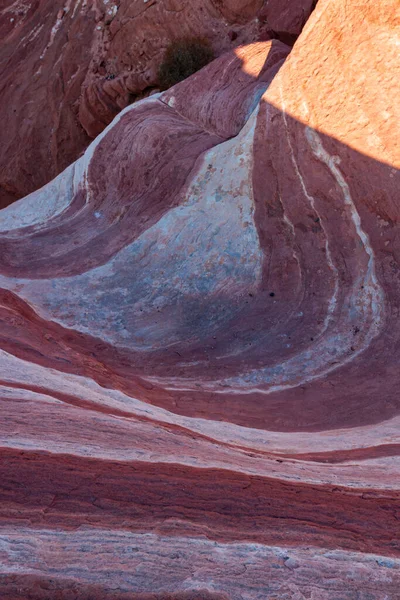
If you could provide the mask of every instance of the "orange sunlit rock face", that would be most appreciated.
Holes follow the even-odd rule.
[[[347,18],[347,7],[342,3],[329,2],[322,5],[318,11],[320,28],[325,28],[324,37],[320,36],[320,29],[312,26],[313,18],[302,34],[302,45],[307,48],[307,52],[292,53],[285,70],[265,96],[265,100],[286,111],[290,116],[331,137],[367,156],[396,168],[400,168],[400,151],[398,139],[398,125],[400,118],[400,102],[396,101],[400,94],[400,67],[398,59],[400,48],[400,5],[389,0],[384,0],[375,6],[370,3],[356,3],[355,9],[364,26],[356,27],[353,18]],[[310,64],[310,56],[314,57]]]
[[[398,214],[400,185],[399,108],[400,55],[395,50],[399,27],[398,0],[320,0],[293,49],[280,39],[253,42],[228,51],[183,83],[124,108],[81,156],[50,183],[0,212],[0,600],[122,600],[398,600],[400,587],[400,406],[399,401],[400,299]],[[141,15],[161,10],[161,3],[151,1],[118,9]],[[240,12],[239,2],[224,5],[224,20],[228,21]],[[245,17],[260,9],[257,2],[241,3]],[[180,3],[167,3],[176,20]]]

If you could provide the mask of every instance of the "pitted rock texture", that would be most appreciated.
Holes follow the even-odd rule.
[[[0,128],[0,208],[43,186],[79,157],[92,139],[106,127],[123,107],[150,94],[158,87],[157,71],[165,50],[172,39],[183,36],[203,36],[210,40],[217,56],[241,44],[273,37],[274,20],[279,14],[284,32],[293,30],[292,22],[301,6],[301,14],[306,16],[310,13],[309,0],[303,0],[289,11],[274,5],[267,18],[259,16],[267,4],[261,0],[66,0],[4,0],[0,6],[0,74],[0,103],[3,122],[8,126]]]
[[[254,43],[228,52],[180,85],[125,108],[88,148],[84,155],[48,185],[0,212],[0,318],[2,418],[0,422],[0,597],[162,600],[398,600],[400,587],[399,381],[400,301],[398,214],[400,182],[399,111],[400,57],[395,48],[400,26],[398,1],[321,0],[292,51],[279,40]]]

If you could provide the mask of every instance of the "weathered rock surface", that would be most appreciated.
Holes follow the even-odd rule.
[[[265,31],[269,32],[274,36],[280,36],[285,39],[294,41],[301,32],[311,13],[317,4],[317,0],[303,0],[299,2],[298,0],[269,0],[263,4],[258,16],[259,20],[265,25]]]
[[[175,88],[127,107],[89,147],[84,155],[47,186],[0,212],[0,272],[1,414],[0,427],[0,594],[2,598],[188,600],[379,600],[400,598],[399,368],[400,326],[399,231],[400,149],[399,145],[400,9],[397,1],[321,0],[292,52],[280,41],[254,43],[225,55]]]
[[[309,0],[302,0],[293,6],[281,8],[263,0],[129,0],[3,0],[0,9],[0,74],[0,103],[3,122],[8,126],[0,128],[0,208],[41,187],[70,165],[86,148],[90,140],[103,130],[120,110],[132,102],[152,93],[157,84],[157,69],[166,46],[177,36],[202,35],[210,39],[217,55],[233,47],[272,35],[277,19],[283,32],[293,33],[293,23],[299,10],[304,21],[311,9]]]

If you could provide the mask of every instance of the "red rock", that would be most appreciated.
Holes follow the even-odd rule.
[[[293,40],[300,34],[312,11],[317,4],[317,0],[285,0],[268,0],[262,8],[259,14],[259,18],[273,34],[284,36],[293,36]]]
[[[400,580],[399,391],[399,285],[398,192],[400,188],[399,107],[400,56],[394,50],[400,14],[397,1],[363,2],[321,0],[284,64],[288,48],[278,41],[251,44],[224,55],[184,83],[123,110],[80,159],[49,184],[0,213],[0,344],[2,418],[0,422],[0,597],[4,598],[77,598],[154,600],[330,599],[397,600]]]
[[[64,2],[51,0],[20,2],[5,0],[0,6],[0,37],[2,41],[0,52],[1,76],[0,99],[3,126],[0,131],[0,208],[38,188],[52,179],[76,159],[89,142],[89,138],[76,119],[77,111],[76,103],[91,59],[91,47],[95,31],[95,13],[88,8],[82,11],[77,3],[65,2],[66,11],[62,10]]]
[[[133,102],[149,95],[157,88],[157,70],[166,46],[175,37],[185,35],[203,35],[211,41],[217,56],[234,46],[258,40],[265,28],[257,17],[264,4],[263,0],[212,0],[193,2],[179,0],[147,1],[140,0],[102,1],[68,0],[64,3],[47,0],[17,3],[6,0],[0,8],[0,36],[3,40],[0,52],[0,61],[3,83],[0,87],[0,100],[3,120],[8,125],[0,130],[0,208],[39,188],[60,173],[80,155],[93,137],[99,134],[121,109]],[[291,12],[275,7],[271,13],[280,15],[282,31],[293,32]],[[301,0],[305,5],[304,16],[307,12],[308,0]],[[294,16],[298,12],[291,7]]]

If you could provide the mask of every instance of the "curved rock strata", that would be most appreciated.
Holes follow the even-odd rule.
[[[225,54],[180,85],[125,108],[76,161],[48,185],[0,212],[0,345],[2,416],[0,423],[0,589],[2,598],[79,598],[147,600],[251,600],[256,599],[397,600],[400,588],[399,369],[399,275],[398,202],[400,186],[399,105],[400,58],[394,49],[399,32],[400,14],[397,1],[321,0],[292,51],[278,40],[248,44]]]
[[[217,56],[233,47],[250,42],[288,34],[297,37],[312,8],[309,0],[288,0],[283,10],[275,3],[263,0],[107,0],[3,0],[0,6],[0,102],[3,121],[8,126],[0,128],[0,209],[43,186],[79,157],[92,139],[102,131],[120,111],[130,103],[149,95],[158,87],[157,71],[164,52],[171,40],[183,36],[204,36],[210,40]]]

